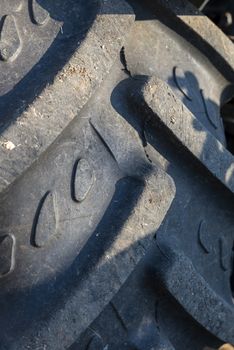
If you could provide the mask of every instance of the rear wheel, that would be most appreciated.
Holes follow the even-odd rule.
[[[188,3],[177,1],[161,1],[97,2],[69,1],[64,4],[51,1],[23,1],[15,2],[14,9],[3,3],[6,14],[2,19],[0,48],[1,52],[0,72],[2,79],[0,104],[5,113],[2,119],[1,192],[0,282],[1,304],[1,349],[161,349],[216,349],[225,342],[234,343],[233,276],[233,156],[227,149],[224,128],[220,113],[221,105],[231,98],[234,60],[233,44],[211,22]],[[30,55],[29,37],[35,47]]]

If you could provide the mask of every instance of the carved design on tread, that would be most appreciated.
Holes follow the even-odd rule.
[[[31,244],[34,246],[39,248],[44,246],[49,239],[56,233],[57,220],[55,207],[54,198],[53,194],[49,191],[47,191],[39,202],[34,219],[31,234]]]
[[[11,60],[12,61],[18,56],[20,49],[20,39],[15,19],[13,15],[6,15],[3,20],[2,26],[0,34],[0,59],[3,61],[7,61]]]
[[[211,116],[212,112],[210,109],[210,107],[208,103],[206,97],[205,99],[205,94],[203,90],[201,88],[200,92],[204,107],[207,118],[212,126],[216,129],[218,129],[217,122],[215,121],[213,116]]]
[[[33,23],[38,25],[41,26],[47,23],[49,19],[49,15],[48,11],[45,10],[38,2],[38,0],[31,0],[31,11],[32,19]]]
[[[94,182],[94,178],[93,169],[92,169],[90,164],[89,163],[86,159],[80,159],[75,162],[73,169],[71,183],[71,196],[74,202],[81,202],[86,198],[88,194],[91,189]]]
[[[189,88],[189,84],[188,80],[185,75],[183,70],[182,69],[178,67],[174,67],[173,71],[173,75],[175,83],[177,87],[182,93],[189,101],[192,101],[192,97],[189,95],[189,91],[192,90]],[[182,83],[183,81],[183,85]]]
[[[8,234],[0,236],[0,278],[4,277],[13,271],[15,263],[15,238],[13,235]]]
[[[230,248],[227,244],[224,238],[222,236],[219,240],[220,258],[220,264],[221,268],[225,271],[229,270],[230,266],[230,256],[229,252]]]
[[[93,336],[87,346],[86,350],[105,350],[101,336],[100,336],[96,334],[96,335]]]
[[[198,240],[200,244],[200,245],[207,254],[211,252],[211,248],[209,246],[209,242],[207,242],[207,234],[208,234],[205,229],[206,225],[205,226],[206,222],[203,220],[201,220],[199,224],[198,233]]]
[[[91,127],[95,134],[96,136],[97,134],[98,139],[102,142],[108,152],[112,157],[114,160],[115,161],[118,163],[118,162],[114,154],[110,148],[106,141],[97,129],[96,127],[91,120],[89,122]]]

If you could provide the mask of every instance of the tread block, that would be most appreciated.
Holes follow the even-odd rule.
[[[95,90],[103,81],[105,76],[109,73],[114,62],[119,55],[119,51],[134,21],[134,14],[129,5],[122,0],[117,3],[112,0],[103,2],[98,0],[78,1],[71,0],[47,1],[30,0],[24,3],[19,12],[7,14],[1,30],[0,45],[1,57],[6,61],[0,60],[0,103],[1,127],[0,144],[1,151],[0,160],[1,166],[0,191],[5,189],[11,183],[39,157],[74,118],[87,102]],[[15,144],[14,150],[8,150],[3,146],[6,141]],[[119,7],[123,13],[118,14]]]
[[[229,341],[230,343],[234,343],[234,313],[233,306],[228,303],[211,289],[208,284],[198,272],[197,272],[190,259],[183,254],[183,252],[175,250],[172,245],[161,240],[157,240],[157,262],[155,266],[155,276],[188,313],[205,328],[220,339],[225,342]]]
[[[82,113],[41,158],[19,179],[11,187],[3,196],[1,202],[1,226],[7,234],[13,227],[16,243],[16,265],[11,278],[0,291],[3,300],[7,300],[11,293],[16,293],[14,300],[8,307],[8,319],[11,320],[15,312],[21,315],[20,319],[16,317],[11,329],[15,329],[22,325],[24,336],[14,337],[14,344],[19,348],[30,346],[34,348],[43,342],[51,349],[70,345],[98,314],[126,280],[152,243],[154,236],[173,200],[175,193],[175,187],[172,179],[161,168],[149,164],[141,145],[129,124],[120,124],[111,138],[107,137],[111,124],[107,123],[105,129],[100,128],[101,119],[99,115],[89,123],[89,112],[92,108],[92,104],[88,109],[84,109]],[[75,317],[66,332],[66,336],[57,334],[57,325],[63,323],[69,315],[88,315],[83,318]],[[2,344],[7,344],[10,337],[9,332],[3,333],[0,339]],[[1,327],[9,327],[3,312],[0,318]],[[45,311],[49,313],[44,316],[39,328],[34,326]],[[62,308],[56,305],[56,301],[64,303]],[[36,331],[41,333],[40,339],[34,336]],[[22,295],[18,293],[23,287],[26,291]],[[130,159],[132,165],[126,170]],[[32,227],[27,223],[31,217]],[[52,305],[50,309],[44,308],[48,304]],[[35,302],[40,297],[40,304]],[[9,337],[5,340],[4,333]]]
[[[134,92],[134,88],[130,94],[132,99],[142,111],[144,111],[145,118],[150,118],[154,123],[158,123],[164,126],[175,140],[193,154],[210,172],[214,176],[226,186],[230,191],[234,193],[234,178],[233,174],[234,168],[234,157],[193,115],[178,98],[167,84],[161,80],[155,77],[150,77],[145,84],[142,84],[138,91]]]

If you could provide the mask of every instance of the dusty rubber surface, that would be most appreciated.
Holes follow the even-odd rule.
[[[3,2],[4,15],[1,23],[0,60],[0,110],[4,111],[1,136],[0,257],[1,349],[109,349],[140,349],[145,350],[218,348],[224,343],[234,343],[233,276],[233,161],[233,156],[227,148],[219,107],[232,95],[233,46],[226,37],[192,6],[181,1],[131,2],[100,1],[78,2],[22,1],[9,8],[8,2]],[[201,23],[207,24],[207,32]]]

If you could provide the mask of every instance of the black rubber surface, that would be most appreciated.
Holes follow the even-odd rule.
[[[234,168],[233,156],[227,148],[220,108],[232,95],[234,56],[233,44],[210,21],[185,1],[120,1],[25,1],[2,2],[2,11],[0,43],[0,84],[1,142],[0,248],[0,350],[24,349],[133,350],[193,350],[216,349],[223,343],[234,343],[233,272],[233,214]]]

